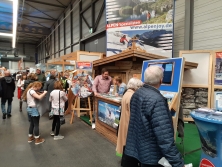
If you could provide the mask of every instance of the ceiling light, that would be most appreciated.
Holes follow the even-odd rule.
[[[17,28],[18,14],[18,0],[13,0],[13,36],[12,43],[12,47],[15,48],[16,42],[16,36]]]
[[[0,36],[5,36],[12,37],[13,35],[14,34],[6,33],[1,33],[0,31]]]

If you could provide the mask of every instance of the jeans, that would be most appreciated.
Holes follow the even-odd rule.
[[[11,114],[12,104],[13,99],[11,98],[1,98],[1,105],[2,113],[5,114],[6,114],[6,109],[5,106],[7,100],[8,102],[7,114]]]
[[[55,136],[58,136],[60,129],[60,115],[54,115],[53,118],[52,129],[53,133],[56,127],[56,131]]]
[[[29,133],[31,136],[33,133],[33,131],[35,136],[39,136],[39,124],[40,116],[31,116],[30,122]]]

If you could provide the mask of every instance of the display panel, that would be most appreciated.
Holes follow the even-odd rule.
[[[173,79],[174,66],[174,62],[160,62],[156,63],[150,63],[149,62],[148,67],[151,66],[160,66],[162,69],[164,73],[163,74],[163,79],[162,84],[168,85],[172,85]]]
[[[117,129],[119,123],[120,115],[120,107],[116,105],[110,104],[100,100],[98,100],[98,117],[99,121],[100,121],[109,126],[115,129]]]
[[[163,82],[166,82],[160,86],[159,90],[164,91],[171,92],[175,92],[179,93],[181,85],[183,68],[184,66],[184,59],[182,58],[173,58],[171,59],[163,59],[151,60],[143,61],[142,74],[141,73],[142,79],[141,79],[144,83],[144,75],[145,71],[149,66],[149,64],[154,65],[160,65],[164,70],[164,75]]]

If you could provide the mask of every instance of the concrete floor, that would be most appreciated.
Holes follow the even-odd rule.
[[[23,112],[19,112],[19,107],[17,98],[15,96],[13,103],[12,114],[12,118],[3,120],[1,113],[0,122],[0,167],[47,167],[120,167],[120,158],[115,155],[115,146],[94,130],[83,122],[78,119],[75,119],[72,125],[69,124],[70,116],[66,116],[66,124],[62,126],[60,132],[66,137],[62,140],[54,141],[50,134],[52,121],[48,119],[46,114],[40,120],[40,132],[42,137],[46,139],[45,143],[39,145],[35,145],[34,142],[29,144],[27,141],[28,137],[28,133],[29,123],[27,119],[27,113],[25,108],[26,104],[23,104]]]

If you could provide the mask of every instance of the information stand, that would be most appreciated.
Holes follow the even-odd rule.
[[[221,167],[222,161],[222,148],[221,150],[222,144],[222,138],[221,134],[222,124],[222,113],[220,112],[216,112],[192,111],[191,115],[195,121],[196,124],[198,129],[200,138],[202,151],[201,156],[200,167]]]
[[[215,52],[214,50],[213,57],[213,62],[212,79],[212,91],[211,104],[211,108],[221,108],[222,106],[218,104],[222,104],[220,103],[216,103],[216,101],[221,102],[222,100],[222,99],[217,99],[214,97],[218,97],[218,96],[220,92],[217,91],[222,91],[222,50],[216,50]]]
[[[198,63],[198,67],[195,69],[188,69],[184,71],[183,83],[182,86],[184,91],[183,92],[183,96],[182,103],[183,107],[184,121],[193,121],[193,120],[190,116],[191,111],[200,107],[206,107],[210,108],[211,107],[212,87],[211,89],[212,83],[212,68],[213,52],[209,50],[195,50],[197,51],[191,50],[193,51],[180,51],[180,57],[184,57],[186,61],[191,61],[197,63]]]
[[[174,133],[174,138],[176,138],[177,127],[179,111],[181,92],[182,84],[184,68],[184,62],[185,64],[184,58],[174,58],[170,59],[162,59],[145,61],[143,62],[142,73],[142,80],[144,83],[144,73],[147,68],[154,65],[156,66],[160,66],[164,71],[164,77],[161,85],[159,89],[163,96],[166,97],[169,105],[169,109],[172,111],[176,111],[175,112],[172,117],[173,121]]]

